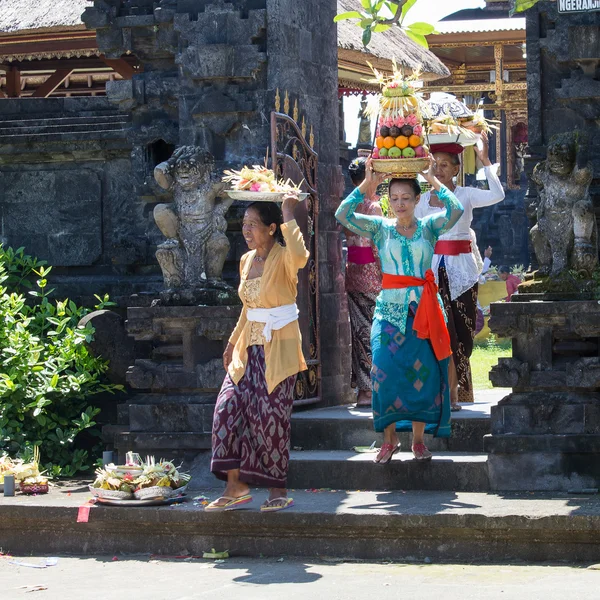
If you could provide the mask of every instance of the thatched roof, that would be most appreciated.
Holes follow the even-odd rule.
[[[338,23],[338,48],[348,50],[356,54],[357,62],[363,63],[371,57],[389,60],[395,57],[399,65],[403,65],[408,72],[421,67],[425,79],[436,79],[449,76],[449,72],[443,64],[434,54],[410,40],[398,27],[393,27],[386,32],[374,34],[366,52],[362,44],[362,31],[354,22],[342,21]],[[93,0],[0,0],[0,34],[23,33],[31,31],[46,31],[72,29],[85,29],[80,17],[85,9],[93,4]],[[338,0],[338,13],[361,9],[361,0]]]
[[[345,20],[338,22],[338,47],[363,53],[365,62],[371,56],[390,60],[395,57],[398,64],[403,66],[409,72],[418,69],[422,71],[425,79],[437,79],[449,76],[450,73],[446,67],[433,53],[412,41],[399,27],[395,26],[384,32],[373,34],[366,52],[362,43],[362,29],[356,25],[356,20],[351,21]],[[362,11],[362,5],[360,0],[337,0],[337,6],[338,14],[351,11]]]
[[[81,19],[82,12],[89,6],[93,5],[92,0],[0,0],[0,34],[18,33],[34,30],[39,31],[73,28],[84,29]]]

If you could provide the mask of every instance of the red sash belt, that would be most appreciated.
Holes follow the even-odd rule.
[[[370,264],[376,262],[372,247],[370,246],[361,247],[359,246],[348,246],[348,262],[355,264],[361,265]]]
[[[410,287],[424,287],[413,322],[413,328],[420,339],[430,339],[437,361],[447,358],[452,354],[449,333],[445,322],[443,313],[437,298],[437,288],[433,271],[428,269],[425,275],[425,279],[409,276],[394,275],[383,273],[382,289],[400,289]]]
[[[456,256],[462,254],[468,254],[472,253],[471,240],[439,240],[435,245],[434,252],[435,254],[445,256]]]

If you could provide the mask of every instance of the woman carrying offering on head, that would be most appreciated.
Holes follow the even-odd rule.
[[[434,177],[432,166],[423,176],[437,191],[446,208],[445,212],[423,219],[415,218],[415,209],[420,199],[420,188],[416,179],[391,179],[389,186],[389,204],[396,218],[391,219],[375,216],[358,214],[356,210],[366,196],[370,197],[383,177],[372,170],[372,163],[369,158],[364,182],[342,202],[335,215],[343,226],[373,241],[378,250],[383,272],[382,290],[377,299],[371,335],[373,364],[371,373],[373,414],[375,430],[384,433],[384,443],[374,462],[388,463],[399,449],[397,431],[413,431],[412,451],[417,460],[428,460],[432,456],[424,443],[424,433],[431,433],[439,437],[448,437],[450,433],[450,399],[448,385],[448,359],[451,355],[450,340],[431,265],[434,246],[440,236],[454,226],[463,214],[463,209],[453,194]]]
[[[481,138],[483,143],[482,149],[475,147],[475,152],[483,164],[490,190],[456,186],[453,181],[460,169],[459,155],[464,149],[458,144],[438,144],[430,146],[435,160],[435,175],[442,185],[454,193],[464,208],[464,214],[455,226],[441,235],[436,244],[432,267],[434,271],[446,312],[452,348],[449,377],[450,383],[452,410],[461,410],[458,401],[458,386],[470,393],[471,389],[470,357],[473,349],[473,340],[476,328],[478,282],[483,264],[471,228],[473,209],[494,205],[505,198],[504,189],[489,159],[487,134],[483,133]],[[433,191],[424,193],[415,214],[419,219],[446,212],[445,204],[434,189]]]
[[[289,459],[290,435],[290,420],[297,374],[307,368],[302,352],[296,300],[299,269],[305,266],[309,257],[301,232],[294,218],[294,210],[299,201],[296,194],[286,194],[281,210],[276,203],[257,202],[250,205],[245,212],[242,231],[250,251],[241,258],[239,294],[243,305],[241,314],[223,356],[224,364],[227,374],[216,402],[212,434],[212,455],[211,470],[218,478],[227,482],[223,495],[205,508],[209,511],[231,510],[251,501],[250,486],[270,488],[269,498],[261,505],[261,511],[281,510],[292,505],[294,500],[287,497],[286,482]]]
[[[358,389],[357,407],[371,407],[371,382],[370,375],[372,363],[370,343],[370,333],[377,296],[381,289],[381,269],[372,241],[350,230],[345,230],[348,251],[345,282],[348,300],[352,341],[352,385]],[[351,181],[356,188],[364,181],[366,158],[361,157],[354,160],[348,168]],[[365,197],[363,203],[357,207],[356,212],[361,214],[383,216],[379,203],[371,198]]]

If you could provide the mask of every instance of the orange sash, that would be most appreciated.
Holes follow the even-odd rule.
[[[413,322],[413,328],[420,339],[430,339],[437,361],[450,357],[452,353],[449,333],[445,322],[443,313],[437,298],[438,289],[432,269],[427,269],[425,279],[409,276],[395,275],[383,273],[382,289],[401,289],[409,287],[424,287]]]

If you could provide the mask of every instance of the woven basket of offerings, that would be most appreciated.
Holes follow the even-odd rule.
[[[427,106],[417,94],[415,85],[418,78],[418,73],[406,79],[394,62],[392,77],[386,76],[373,69],[376,78],[372,81],[380,84],[382,91],[375,104],[368,108],[371,115],[378,114],[375,143],[372,154],[374,171],[393,177],[415,177],[417,173],[427,169],[429,162],[429,150],[424,139],[424,119],[427,114]]]
[[[272,170],[260,165],[255,165],[251,168],[245,166],[240,170],[225,170],[222,181],[232,186],[226,193],[232,198],[240,201],[255,202],[259,201],[270,202],[282,202],[287,194],[292,193],[297,194],[300,200],[304,200],[309,194],[302,192],[300,186],[295,184],[290,180],[278,180]]]

